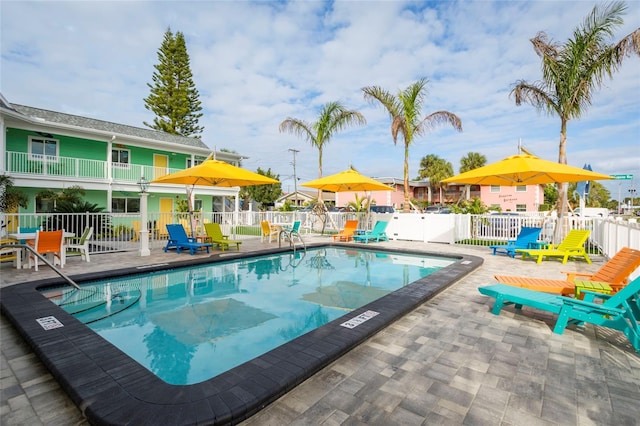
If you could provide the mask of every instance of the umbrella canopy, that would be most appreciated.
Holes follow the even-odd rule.
[[[362,191],[394,191],[395,188],[385,185],[373,179],[363,175],[353,169],[349,169],[338,173],[301,184],[303,186],[309,187],[331,192]]]
[[[192,167],[154,179],[152,183],[180,184],[191,185],[214,186],[225,187],[246,186],[278,183],[280,181],[232,165],[222,161],[210,159]]]
[[[514,155],[497,162],[442,180],[441,183],[454,183],[478,185],[489,185],[516,186],[555,183],[576,182],[590,180],[599,180],[612,179],[611,176],[594,172],[576,167],[541,159],[532,155]]]

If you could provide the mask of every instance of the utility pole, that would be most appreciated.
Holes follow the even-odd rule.
[[[289,149],[287,150],[293,153],[293,168],[294,188],[295,197],[294,201],[296,208],[298,207],[297,198],[297,187],[296,166],[296,155],[299,151],[300,150],[293,149]]]

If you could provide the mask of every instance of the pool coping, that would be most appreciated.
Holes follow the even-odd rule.
[[[476,269],[483,263],[483,259],[475,256],[404,249],[388,250],[380,246],[367,247],[360,244],[336,244],[316,243],[307,247],[335,247],[379,250],[389,252],[455,258],[457,262],[368,304],[237,367],[204,382],[181,386],[167,384],[74,318],[42,296],[38,289],[64,284],[60,277],[9,286],[0,290],[0,309],[19,332],[92,424],[235,424],[251,416],[365,340]],[[285,252],[290,250],[274,248],[248,252],[217,254],[206,257],[110,271],[79,274],[72,277],[78,283],[92,280],[229,260]],[[379,313],[350,329],[340,325],[348,319],[355,318],[368,310]],[[64,327],[45,330],[35,319],[54,315]]]

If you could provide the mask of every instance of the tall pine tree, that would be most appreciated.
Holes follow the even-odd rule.
[[[199,125],[198,120],[203,114],[198,92],[193,81],[184,35],[179,31],[174,36],[169,27],[165,33],[163,41],[158,53],[159,64],[154,65],[153,84],[146,83],[151,90],[151,94],[145,99],[145,108],[153,112],[156,116],[151,124],[144,122],[145,126],[168,133],[199,138],[204,128]]]

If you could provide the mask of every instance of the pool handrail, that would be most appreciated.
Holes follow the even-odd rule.
[[[65,274],[57,268],[43,256],[39,253],[31,246],[27,244],[22,244],[18,243],[16,244],[0,244],[0,249],[5,248],[20,248],[25,249],[31,252],[41,260],[52,269],[65,280],[65,281],[78,290],[80,290],[80,286]]]

